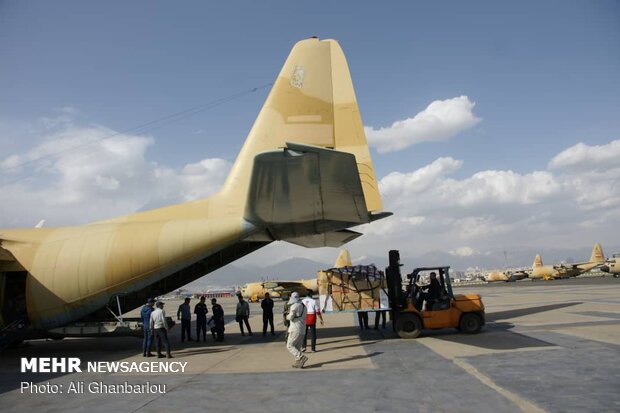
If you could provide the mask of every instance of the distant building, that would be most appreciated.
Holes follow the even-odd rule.
[[[197,295],[200,296],[198,297],[203,296],[207,298],[225,298],[232,297],[236,294],[234,289],[218,289],[216,290],[208,290],[200,294]]]

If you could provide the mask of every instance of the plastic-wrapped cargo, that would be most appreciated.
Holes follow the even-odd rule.
[[[321,311],[326,312],[351,311],[369,311],[389,308],[387,290],[387,284],[384,272],[379,270],[373,265],[358,265],[331,269],[318,272],[317,278]]]

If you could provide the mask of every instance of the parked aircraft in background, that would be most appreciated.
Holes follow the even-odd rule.
[[[486,281],[491,282],[499,281],[510,282],[520,280],[528,277],[528,273],[524,271],[513,271],[507,270],[501,271],[493,271],[489,272],[484,275]]]
[[[317,278],[294,281],[269,281],[249,283],[244,286],[241,290],[241,294],[251,302],[255,302],[261,300],[265,297],[265,293],[269,293],[272,298],[288,299],[293,292],[297,292],[302,296],[306,296],[310,291],[314,294],[318,294],[318,289]],[[342,248],[333,268],[340,268],[352,265],[348,250]]]
[[[600,268],[602,272],[608,273],[612,275],[617,279],[620,275],[620,263],[619,261],[620,257],[620,253],[615,253],[612,257],[606,261],[604,265]]]
[[[344,55],[337,41],[312,38],[296,43],[274,84],[221,190],[210,198],[128,215],[80,226],[55,228],[0,229],[0,328],[27,339],[26,331],[35,332],[42,337],[48,336],[50,330],[76,322],[96,322],[110,319],[110,308],[116,306],[129,310],[142,304],[149,298],[170,292],[276,240],[282,240],[307,247],[340,246],[362,234],[347,229],[392,215],[381,211],[383,207],[348,66]]]
[[[537,255],[534,260],[529,278],[549,280],[557,278],[567,278],[577,276],[596,267],[601,266],[605,263],[605,259],[601,245],[598,243],[594,245],[590,259],[587,261],[578,263],[554,265],[543,265],[542,259],[540,255]]]

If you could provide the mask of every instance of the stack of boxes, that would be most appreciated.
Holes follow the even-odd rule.
[[[317,275],[318,286],[321,306],[322,311],[348,311],[382,309],[387,308],[387,285],[384,273],[380,271],[373,265],[360,265],[320,271]]]

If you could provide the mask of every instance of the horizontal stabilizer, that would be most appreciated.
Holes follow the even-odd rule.
[[[321,234],[311,235],[301,237],[285,239],[283,240],[291,243],[305,247],[311,248],[326,247],[339,247],[357,238],[363,234],[354,231],[346,230],[339,231],[334,231]]]
[[[265,152],[255,156],[245,214],[245,219],[258,227],[267,228],[275,239],[286,240],[340,230],[348,227],[370,222],[372,218],[366,206],[354,155],[344,152],[297,144],[288,143],[285,149]]]

